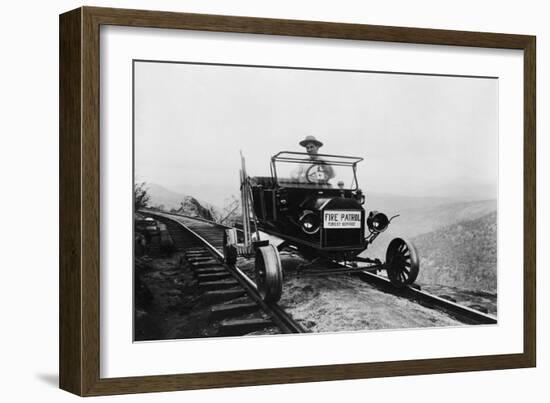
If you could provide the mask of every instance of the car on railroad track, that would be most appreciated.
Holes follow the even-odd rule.
[[[355,271],[386,271],[388,278],[394,286],[401,288],[413,284],[419,274],[419,259],[416,249],[412,243],[402,238],[395,238],[388,244],[385,263],[379,260],[361,256],[397,215],[390,218],[382,212],[365,210],[366,199],[358,184],[357,166],[364,158],[338,155],[318,154],[314,160],[307,153],[282,151],[271,157],[269,176],[247,176],[244,158],[241,155],[241,201],[243,212],[243,228],[244,238],[240,243],[235,229],[226,229],[224,239],[224,255],[228,264],[234,264],[238,255],[255,255],[256,283],[265,300],[275,302],[281,297],[283,272],[278,251],[286,247],[293,247],[303,256],[314,263],[323,262],[333,262],[332,268],[318,269],[319,265],[305,265],[301,274],[318,274],[349,273]],[[261,232],[277,237],[284,242],[277,245],[261,239]]]

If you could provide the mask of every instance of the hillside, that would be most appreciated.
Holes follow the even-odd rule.
[[[146,185],[147,191],[150,196],[149,206],[163,207],[163,210],[168,211],[172,209],[178,209],[183,201],[189,198],[193,199],[202,206],[206,208],[211,208],[215,207],[208,203],[191,196],[173,191],[155,183],[147,183]]]
[[[422,234],[426,234],[457,223],[463,221],[476,220],[497,210],[497,200],[489,200],[462,202],[440,202],[436,199],[404,199],[400,201],[395,198],[389,199],[375,199],[374,197],[366,202],[366,211],[377,210],[385,213],[390,217],[396,214],[400,215],[391,222],[387,230],[379,236],[369,248],[368,255],[383,258],[388,244],[395,237],[410,239]]]
[[[395,197],[391,198],[382,198],[374,196],[367,200],[366,207],[366,211],[377,210],[383,212],[390,217],[396,214],[401,215],[393,221],[389,229],[393,232],[399,231],[400,236],[410,237],[425,233],[431,232],[439,228],[462,221],[472,220],[486,215],[497,210],[497,200],[463,201],[454,201],[442,199],[430,198],[399,198]]]
[[[418,282],[423,283],[447,285],[472,290],[484,290],[497,293],[497,213],[493,212],[477,219],[464,221],[441,228],[435,231],[417,236],[411,239],[417,248],[421,259],[421,268]]]
[[[459,202],[437,205],[430,208],[410,210],[404,210],[402,214],[399,218],[399,225],[406,236],[410,237],[425,233],[431,232],[439,228],[463,221],[475,220],[496,211],[497,207],[496,200],[485,200],[483,201]]]

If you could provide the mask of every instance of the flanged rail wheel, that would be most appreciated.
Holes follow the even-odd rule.
[[[224,260],[227,264],[232,265],[236,264],[237,256],[237,251],[236,246],[237,240],[236,229],[227,229],[224,231],[223,248]]]
[[[387,249],[386,256],[386,267],[388,278],[395,287],[402,288],[415,282],[419,272],[419,260],[417,251],[413,244],[400,238],[394,238],[390,243]]]
[[[282,268],[278,251],[275,246],[270,244],[258,248],[256,252],[255,263],[255,272],[257,288],[263,300],[267,302],[276,302],[281,298],[282,292],[282,287],[283,279]]]

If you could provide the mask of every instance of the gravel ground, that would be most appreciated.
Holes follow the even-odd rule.
[[[313,332],[329,332],[377,329],[414,328],[429,327],[460,326],[464,324],[438,311],[421,306],[411,301],[388,294],[374,288],[356,277],[348,275],[327,276],[319,277],[297,276],[294,271],[297,265],[306,262],[294,253],[282,252],[281,260],[285,274],[283,289],[283,295],[279,304],[297,320]],[[252,274],[253,262],[241,258],[238,264],[243,271]]]

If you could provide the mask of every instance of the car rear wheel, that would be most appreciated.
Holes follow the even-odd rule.
[[[282,287],[283,279],[282,268],[278,251],[274,245],[269,244],[258,248],[256,252],[255,263],[255,274],[258,291],[263,300],[267,302],[277,302],[281,298],[282,292]]]
[[[402,288],[415,282],[419,272],[419,259],[416,249],[413,244],[400,238],[395,238],[389,244],[386,255],[386,267],[388,278],[395,287]]]

